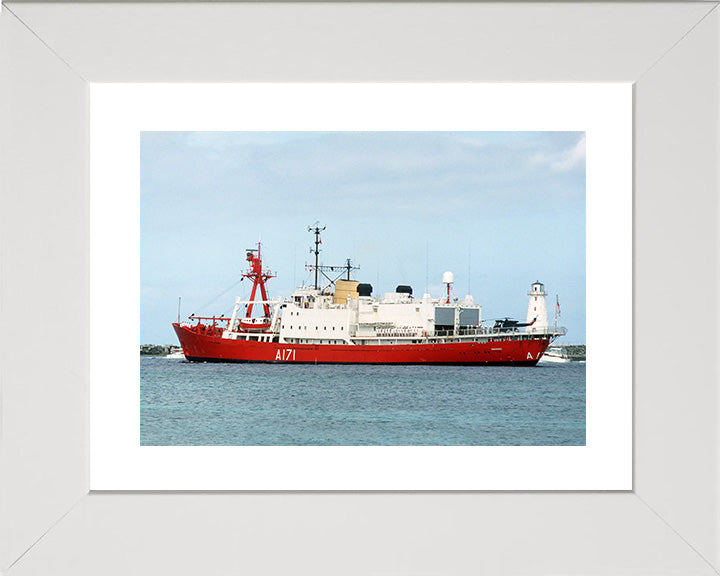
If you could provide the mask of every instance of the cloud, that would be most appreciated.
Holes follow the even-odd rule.
[[[553,172],[567,172],[573,169],[586,159],[586,138],[584,133],[575,145],[559,152],[547,154],[539,152],[531,157],[531,164],[548,166]]]

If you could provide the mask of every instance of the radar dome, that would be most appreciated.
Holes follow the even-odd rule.
[[[442,282],[446,284],[449,284],[454,283],[454,276],[452,272],[451,271],[447,271],[443,273]]]

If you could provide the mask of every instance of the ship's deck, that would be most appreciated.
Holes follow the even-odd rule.
[[[530,332],[510,331],[497,331],[481,329],[464,329],[456,331],[439,331],[432,335],[426,336],[411,335],[405,336],[384,336],[372,335],[351,337],[347,339],[333,338],[314,338],[310,337],[296,338],[281,338],[279,332],[253,332],[241,331],[224,333],[223,338],[229,340],[242,340],[260,342],[276,342],[292,344],[337,345],[400,345],[452,343],[457,342],[493,342],[548,339],[552,340],[567,333],[565,328],[559,327]]]

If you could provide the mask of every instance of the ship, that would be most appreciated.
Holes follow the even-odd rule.
[[[170,359],[185,359],[185,357],[181,348],[179,347],[172,347],[169,354],[166,355],[165,358]]]
[[[552,341],[566,333],[566,328],[548,325],[543,283],[537,281],[530,286],[527,322],[522,322],[508,318],[483,321],[480,307],[469,294],[462,299],[450,297],[455,275],[448,271],[441,277],[447,289],[439,297],[432,297],[427,292],[417,299],[410,285],[398,285],[394,292],[374,297],[372,284],[349,279],[354,268],[349,258],[344,266],[326,266],[318,263],[323,228],[317,226],[308,228],[315,236],[314,246],[315,264],[305,266],[315,275],[314,285],[298,287],[288,298],[269,299],[265,283],[276,276],[262,264],[261,242],[245,252],[248,269],[241,275],[253,282],[249,300],[236,298],[231,317],[190,316],[186,321],[172,323],[186,360],[192,362],[242,362],[265,363],[483,365],[535,366]],[[331,270],[345,277],[332,277]]]
[[[565,348],[560,346],[549,346],[546,350],[541,357],[539,361],[541,363],[570,363],[571,359],[568,354]]]

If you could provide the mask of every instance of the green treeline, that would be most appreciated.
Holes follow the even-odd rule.
[[[140,356],[166,356],[171,353],[176,346],[170,345],[159,345],[148,344],[140,346]]]
[[[571,360],[575,361],[586,360],[586,345],[563,345],[567,353]]]

